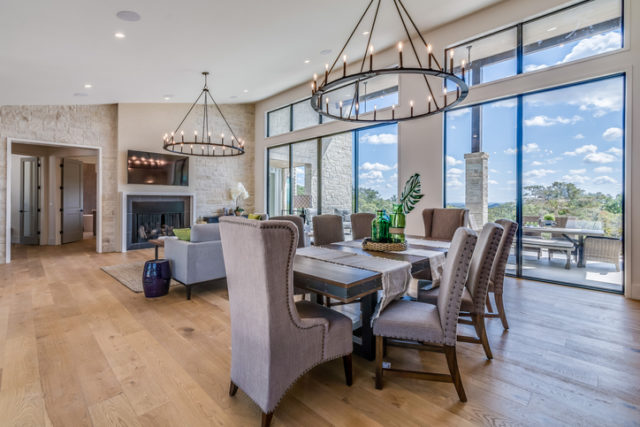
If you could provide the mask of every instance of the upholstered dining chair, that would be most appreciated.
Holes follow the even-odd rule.
[[[451,241],[457,228],[467,226],[468,221],[468,209],[440,208],[431,208],[422,210],[423,221],[425,230],[425,239],[445,241]]]
[[[350,215],[350,218],[352,230],[352,236],[354,240],[361,239],[368,237],[371,237],[371,224],[375,217],[375,214],[369,213],[355,213]]]
[[[324,214],[322,215],[317,215],[313,217],[313,227],[314,245],[319,246],[337,242],[345,241],[344,235],[343,220],[340,215]]]
[[[285,215],[283,216],[275,216],[270,218],[273,220],[285,220],[293,222],[296,226],[298,230],[298,234],[299,238],[298,240],[297,247],[300,248],[308,246],[306,235],[304,228],[304,221],[302,217],[297,215]]]
[[[486,223],[483,228],[474,251],[465,287],[463,291],[460,316],[471,317],[471,320],[459,318],[458,323],[474,325],[477,337],[458,335],[458,341],[482,344],[488,360],[493,358],[485,328],[485,307],[488,291],[490,275],[503,232],[503,227],[494,223]],[[439,294],[443,290],[439,287],[424,292],[419,286],[418,295],[418,301],[436,305],[441,303]]]
[[[240,387],[262,410],[262,426],[269,425],[275,408],[291,385],[307,371],[319,364],[342,356],[347,385],[352,383],[351,355],[352,351],[352,323],[349,318],[337,312],[307,301],[293,302],[293,266],[298,240],[298,230],[291,221],[253,221],[241,218],[224,217],[219,221],[227,275],[231,323],[231,381],[229,395],[234,396]]]
[[[459,228],[454,234],[442,274],[437,306],[414,301],[400,300],[392,302],[379,316],[374,322],[373,329],[376,340],[376,374],[375,387],[380,390],[383,386],[383,371],[388,371],[415,378],[453,383],[461,401],[467,400],[457,363],[456,346],[457,323],[462,295],[477,237],[473,230],[466,228]],[[383,360],[385,344],[389,346],[397,346],[436,352],[445,354],[449,370],[449,375],[444,374],[410,371],[386,367]]]
[[[489,282],[489,293],[493,293],[497,312],[493,312],[490,301],[489,294],[487,294],[487,306],[489,313],[484,314],[486,318],[500,318],[504,329],[508,329],[509,327],[506,316],[503,299],[503,293],[505,273],[511,248],[519,225],[515,222],[507,219],[500,219],[495,222],[502,226],[504,230],[500,243],[492,270]]]

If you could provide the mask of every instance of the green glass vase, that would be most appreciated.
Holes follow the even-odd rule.
[[[405,231],[406,219],[402,204],[393,204],[391,218],[391,222],[389,230],[390,238],[393,243],[400,243],[405,242]]]
[[[371,241],[376,242],[387,243],[391,241],[389,231],[391,221],[385,210],[378,210],[376,217],[372,222],[372,226]]]

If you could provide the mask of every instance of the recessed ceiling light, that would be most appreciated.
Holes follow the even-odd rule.
[[[369,31],[365,31],[361,33],[365,36],[369,34]]]
[[[141,19],[140,15],[136,12],[132,11],[125,10],[117,12],[116,16],[120,19],[124,21],[131,22],[135,22],[140,20]]]
[[[331,53],[333,51],[330,49],[325,49],[320,51],[320,54],[325,55],[327,55]]]
[[[171,96],[167,95],[163,96],[163,98],[166,102],[167,101],[171,100]]]
[[[117,32],[113,35],[117,38],[122,39],[126,37],[124,33],[121,32]]]
[[[79,93],[74,93],[73,96],[78,97],[85,97],[89,95],[87,93],[77,92]]]
[[[244,89],[243,91],[244,93],[248,93],[249,92],[248,89]]]
[[[304,62],[305,64],[309,64],[310,62],[310,60],[309,59],[305,59]]]
[[[89,89],[93,87],[92,84],[88,83],[86,83],[85,85],[84,83],[84,88],[87,89]]]

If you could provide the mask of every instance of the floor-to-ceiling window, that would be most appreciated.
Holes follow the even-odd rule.
[[[398,161],[397,124],[387,124],[326,136],[311,140],[274,147],[268,149],[268,211],[270,215],[280,215],[289,213],[304,214],[308,223],[314,215],[323,213],[342,215],[347,236],[350,234],[350,214],[354,212],[373,212],[378,209],[390,209],[393,201],[397,199],[398,185],[397,165]]]
[[[446,158],[445,163],[446,204],[450,207],[467,207],[476,226],[502,217],[516,219],[520,213],[521,239],[516,243],[508,266],[509,272],[526,277],[622,292],[623,280],[622,252],[623,248],[624,135],[624,76],[620,75],[446,112]],[[486,172],[478,171],[483,165]]]

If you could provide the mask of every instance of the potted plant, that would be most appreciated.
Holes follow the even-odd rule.
[[[419,201],[424,195],[420,193],[421,189],[420,175],[416,173],[408,179],[399,198],[399,203],[393,204],[391,218],[391,222],[389,230],[392,241],[398,243],[406,241],[404,231],[406,223],[406,215],[411,212]]]
[[[543,216],[542,224],[546,226],[555,226],[556,224],[555,222],[555,218],[554,214],[550,213],[548,213]]]
[[[234,212],[236,216],[240,216],[244,211],[244,209],[240,207],[240,200],[244,200],[248,198],[249,194],[244,186],[241,182],[238,182],[236,186],[230,190],[231,197],[235,204]]]

